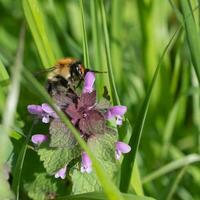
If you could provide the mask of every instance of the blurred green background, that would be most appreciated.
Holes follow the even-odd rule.
[[[133,127],[143,101],[146,95],[157,65],[161,61],[160,70],[151,97],[149,108],[144,126],[137,156],[137,163],[145,195],[160,199],[200,200],[200,170],[199,166],[200,156],[200,107],[198,69],[200,69],[198,58],[200,54],[199,41],[199,35],[200,13],[199,0],[189,0],[193,15],[184,11],[181,1],[149,0],[111,0],[104,1],[109,37],[112,67],[116,87],[121,103],[128,107],[127,117]],[[20,85],[22,65],[33,73],[45,68],[53,66],[57,59],[64,57],[75,57],[85,60],[82,45],[83,38],[82,29],[81,8],[78,0],[39,0],[40,11],[33,20],[27,6],[19,0],[0,0],[0,118],[4,127],[13,127],[9,130],[14,148],[13,159],[17,159],[22,145],[31,125],[31,119],[27,113],[26,106],[31,103],[37,104],[43,102],[31,89],[32,85],[27,83]],[[98,0],[84,0],[85,25],[89,55],[89,68],[100,70],[107,70],[106,50],[104,44],[102,21]],[[1,160],[12,151],[9,140],[5,136],[1,143]],[[102,94],[104,85],[109,86],[109,79],[107,75],[97,75],[97,90]],[[177,37],[164,57],[160,60],[162,54],[174,32],[182,27]],[[24,172],[26,175],[27,165],[30,158],[37,160],[34,156],[32,150],[27,150],[24,165]],[[45,78],[38,77],[39,81],[44,84]],[[37,127],[38,131],[45,130],[45,127]],[[22,183],[26,179],[25,174],[22,178]],[[35,169],[29,169],[30,174]],[[31,2],[27,0],[27,5]],[[34,177],[26,177],[30,179]]]

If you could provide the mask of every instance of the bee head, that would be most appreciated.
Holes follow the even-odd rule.
[[[78,62],[73,63],[70,68],[71,68],[71,76],[73,77],[77,77],[79,79],[83,79],[85,74],[85,68],[81,62],[80,61],[76,61]]]

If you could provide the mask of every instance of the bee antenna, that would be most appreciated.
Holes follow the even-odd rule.
[[[86,68],[85,73],[89,72],[100,73],[107,73],[107,71],[99,71],[88,69],[87,70]]]

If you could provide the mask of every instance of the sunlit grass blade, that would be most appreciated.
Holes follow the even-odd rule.
[[[120,200],[124,200],[120,192],[112,181],[108,177],[101,165],[101,163],[97,160],[92,152],[88,147],[84,140],[81,137],[79,133],[76,128],[72,125],[68,118],[66,118],[65,114],[59,110],[57,106],[53,103],[50,97],[46,91],[31,74],[25,68],[24,70],[24,75],[26,82],[27,83],[32,84],[32,86],[31,90],[33,91],[33,90],[37,91],[37,95],[39,95],[44,98],[49,105],[54,109],[60,118],[63,122],[69,129],[74,135],[77,141],[80,145],[87,153],[92,161],[93,165],[93,167],[102,186],[105,192],[105,193],[109,200],[116,200],[116,199]]]
[[[8,73],[6,69],[0,59],[0,82],[4,81],[9,79],[9,77]]]
[[[166,198],[166,200],[171,200],[174,194],[177,189],[179,184],[185,173],[187,168],[187,166],[185,166],[185,167],[181,169],[172,185],[170,190]]]
[[[165,158],[167,154],[169,146],[170,146],[170,139],[171,139],[174,128],[175,125],[178,112],[179,108],[180,100],[179,98],[179,101],[176,102],[173,106],[173,107],[170,112],[168,118],[166,122],[166,126],[164,127],[163,136],[163,147],[161,151],[162,153],[163,158]]]
[[[188,44],[190,51],[192,61],[198,80],[199,84],[200,82],[200,59],[199,55],[200,51],[200,45],[199,34],[197,31],[197,29],[192,11],[191,4],[190,6],[190,1],[186,0],[182,0],[181,2],[182,12],[184,20],[184,27],[186,32],[186,36]]]
[[[198,166],[197,164],[197,166],[193,165],[192,165],[188,166],[187,174],[188,173],[193,179],[195,184],[199,187],[200,187],[200,170]],[[173,160],[176,160],[184,158],[185,156],[177,147],[172,145],[170,149],[169,148],[170,153],[170,157],[171,156]]]
[[[30,139],[32,132],[34,126],[36,121],[34,121],[32,125],[28,134],[27,133],[26,139],[23,144],[17,159],[16,164],[14,170],[13,176],[14,178],[12,184],[12,188],[15,193],[16,200],[19,200],[20,198],[20,184],[22,176],[22,171],[27,150],[28,146],[28,143]]]
[[[108,73],[109,79],[112,95],[113,103],[119,105],[120,103],[119,97],[118,96],[117,89],[115,83],[113,72],[113,70],[111,58],[110,47],[109,36],[107,26],[106,15],[104,5],[102,0],[100,0],[100,10],[102,21],[103,31],[105,43],[106,58],[107,62]]]
[[[130,183],[134,190],[137,195],[144,195],[144,193],[142,183],[141,178],[138,167],[137,161],[136,161],[133,168],[131,180],[130,179],[131,183]]]
[[[149,182],[155,179],[167,174],[168,173],[172,172],[177,169],[184,167],[188,165],[193,164],[197,162],[200,162],[200,155],[196,154],[190,154],[192,155],[188,155],[182,158],[171,162],[172,163],[167,164],[159,169],[156,170],[142,179],[142,182],[145,183]]]
[[[124,8],[123,3],[125,3],[121,0],[114,0],[112,4],[111,5],[111,14],[112,12],[111,19],[111,57],[113,66],[113,71],[116,83],[118,83],[120,87],[121,85],[121,81],[123,77],[123,65],[122,46],[123,41],[122,38],[122,34],[123,26]]]
[[[180,32],[180,27],[173,35],[164,50],[161,56],[155,71],[153,78],[146,96],[143,103],[136,120],[135,124],[133,128],[133,133],[130,139],[129,144],[132,148],[131,152],[125,156],[122,165],[121,177],[120,188],[122,192],[127,192],[129,187],[131,174],[134,164],[137,152],[140,142],[141,135],[143,130],[143,127],[145,122],[146,116],[148,109],[151,96],[161,65],[162,62],[165,55],[169,49],[169,48],[173,43]]]
[[[102,62],[101,57],[102,59],[101,50],[101,45],[100,28],[100,24],[98,20],[98,17],[99,5],[97,1],[90,1],[91,14],[92,24],[92,40],[94,56],[93,61],[94,59],[94,69],[98,71],[103,71],[102,68]],[[103,81],[104,77],[100,78],[102,79],[97,78],[96,81],[96,87],[99,92],[103,89]]]
[[[0,163],[7,161],[7,160],[11,153],[12,149],[12,145],[8,137],[10,133],[12,125],[13,125],[16,112],[17,105],[19,96],[20,88],[21,75],[23,68],[23,64],[22,66],[23,60],[24,49],[25,31],[25,26],[23,23],[21,30],[19,38],[19,44],[17,53],[12,73],[11,84],[10,86],[6,104],[6,108],[4,112],[3,119],[3,130],[1,134],[0,135],[0,152],[1,154],[0,159],[3,159]],[[18,194],[18,190],[14,190],[15,193]]]
[[[48,39],[49,38],[47,32],[46,28],[45,30],[45,25],[41,8],[40,9],[39,2],[36,0],[23,0],[23,7],[26,19],[28,23],[29,27],[31,31],[40,56],[44,67],[48,67],[52,66],[55,62],[55,56],[53,52],[53,47]]]
[[[190,191],[189,191],[185,188],[184,187],[180,187],[177,191],[178,196],[183,200],[194,200],[193,196]]]
[[[93,193],[88,193],[77,195],[72,195],[64,197],[56,198],[56,200],[107,200],[106,196],[105,195],[105,194],[98,192],[91,192]],[[125,200],[153,200],[154,198],[143,196],[138,196],[131,194],[123,194],[122,192],[122,196],[123,196]]]
[[[5,93],[5,89],[3,87],[4,83],[9,80],[9,76],[7,71],[1,60],[0,61],[0,117],[5,108],[5,100],[6,96]]]
[[[8,158],[13,148],[11,141],[9,140],[8,131],[2,131],[0,135],[0,186],[1,184],[0,191],[0,199],[6,199],[13,198],[13,195],[10,189],[10,187],[8,181],[5,179],[4,174],[4,169],[5,165],[4,165]],[[0,86],[0,117],[2,113],[5,109],[5,102],[6,98],[5,95],[5,91],[2,89],[4,88]],[[7,72],[3,64],[0,59],[0,82],[5,80],[9,79],[8,73]],[[8,128],[4,126],[4,127],[0,125],[0,129],[3,130],[6,128],[6,129]]]
[[[55,22],[56,28],[58,28],[58,32],[62,35],[65,42],[65,44],[68,48],[68,51],[72,53],[72,55],[76,57],[80,57],[82,54],[82,48],[78,45],[80,44],[76,43],[72,36],[68,33],[65,26],[62,25],[65,24],[66,19],[63,19],[63,18],[62,14],[58,14],[59,10],[56,7],[56,3],[53,1],[48,1],[52,16],[54,18]]]
[[[21,72],[23,68],[22,69],[22,65],[24,46],[25,29],[24,25],[23,27],[20,34],[20,41],[18,49],[18,54],[17,52],[16,59],[14,65],[15,67],[13,68],[11,84],[10,86],[6,104],[6,110],[4,110],[3,119],[2,121],[4,130],[5,133],[9,134],[9,130],[11,127],[14,121],[15,114],[18,100],[20,89]],[[4,147],[6,143],[4,144],[3,140],[0,140],[2,143],[0,146],[0,148],[2,148],[0,151],[3,155],[3,153],[6,148],[3,148]],[[0,134],[0,137],[4,137],[5,136],[4,134]]]
[[[193,109],[194,111],[193,116],[194,124],[197,128],[198,132],[197,139],[197,150],[199,154],[200,152],[200,97],[198,93],[194,93],[193,96]],[[192,82],[192,85],[197,88],[199,88],[199,84],[195,73],[193,69],[191,75]]]
[[[89,55],[88,46],[87,39],[87,35],[85,25],[85,18],[84,13],[83,0],[80,0],[81,13],[82,25],[83,41],[83,45],[84,61],[84,65],[88,68],[90,68]]]

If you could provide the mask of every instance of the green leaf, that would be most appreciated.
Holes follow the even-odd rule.
[[[75,158],[79,156],[80,155],[80,151],[78,147],[75,147],[71,149],[67,148],[46,148],[40,148],[38,151],[39,157],[40,155],[40,160],[43,161],[43,164],[48,174],[52,175],[56,173],[58,170],[62,168]]]
[[[117,135],[109,132],[108,132],[104,135],[100,135],[96,137],[89,139],[87,143],[89,147],[93,152],[96,158],[101,162],[104,169],[112,179],[116,178],[117,166],[116,160],[115,157],[115,143],[117,139]],[[85,173],[81,173],[80,170],[75,169],[73,170],[72,171],[72,178],[73,186],[72,190],[74,194],[78,194],[80,193],[98,191],[102,190],[102,187],[99,182],[94,170],[89,174]]]
[[[54,120],[50,122],[49,132],[51,136],[50,141],[50,147],[57,147],[62,148],[66,147],[67,148],[72,147],[76,144],[77,144],[76,140],[75,140],[74,136],[71,132],[61,121],[57,120]]]
[[[77,195],[71,195],[69,196],[56,198],[56,200],[107,200],[107,198],[104,193],[98,192],[90,192],[92,193],[88,193]],[[131,194],[122,194],[123,198],[126,200],[154,200],[154,198],[142,196],[138,196]]]
[[[140,110],[137,117],[135,124],[133,128],[133,133],[130,139],[129,144],[130,145],[132,149],[130,153],[124,156],[124,159],[122,163],[121,177],[120,188],[122,192],[127,192],[130,184],[131,175],[133,168],[137,152],[140,142],[140,140],[142,133],[149,105],[150,100],[155,83],[157,79],[161,64],[166,53],[169,49],[170,45],[174,42],[177,36],[180,32],[180,28],[175,31],[175,32],[170,39],[163,52],[161,56],[157,66],[152,80],[148,91]]]
[[[79,194],[87,192],[100,191],[102,190],[102,188],[99,182],[95,173],[93,172],[89,173],[91,174],[86,173],[82,173],[81,174],[80,169],[74,169],[72,175],[72,184],[73,182],[72,189],[72,193],[75,194]]]
[[[194,18],[192,10],[190,1],[186,0],[182,0],[181,3],[182,10],[184,21],[186,33],[186,36],[188,44],[190,51],[192,61],[198,80],[199,84],[200,82],[200,56],[199,58],[200,46],[199,33],[198,33]]]
[[[37,47],[39,53],[43,64],[45,67],[49,67],[53,65],[55,62],[55,56],[53,52],[53,48],[54,49],[49,40],[49,38],[47,34],[47,29],[46,31],[45,27],[43,12],[40,7],[39,2],[36,0],[23,0],[23,7],[26,19],[30,28]]]
[[[36,200],[41,200],[52,199],[49,197],[51,197],[55,196],[57,189],[56,183],[54,178],[49,177],[47,174],[43,173],[41,174],[37,174],[36,179],[33,181],[28,189],[28,195],[31,199]]]
[[[4,81],[9,79],[9,77],[8,73],[6,69],[0,59],[0,82]]]
[[[107,129],[107,131],[104,135],[100,135],[96,137],[89,139],[87,143],[89,148],[92,150],[95,156],[102,164],[102,165],[106,171],[107,171],[111,178],[113,178],[117,169],[115,155],[115,144],[117,141],[117,135],[114,129]]]

